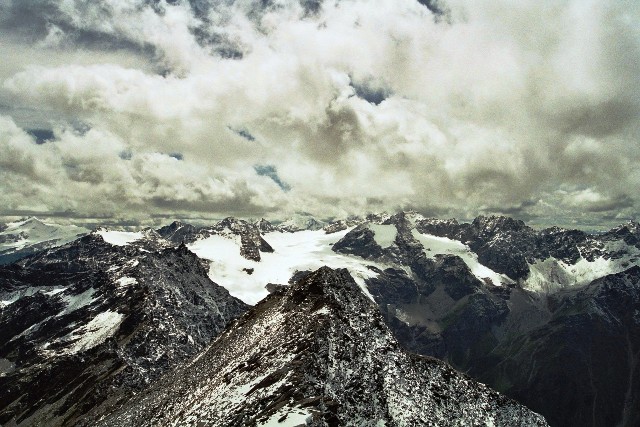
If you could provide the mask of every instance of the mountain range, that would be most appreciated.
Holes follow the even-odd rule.
[[[230,217],[205,228],[176,222],[156,230],[122,231],[99,228],[76,240],[46,248],[0,269],[0,330],[3,342],[0,369],[0,424],[15,425],[190,425],[376,425],[504,425],[546,425],[539,412],[551,426],[634,426],[640,423],[640,380],[637,367],[640,354],[640,226],[633,221],[599,234],[553,227],[539,231],[509,217],[479,217],[470,223],[428,218],[409,211],[327,222],[308,219],[275,225],[263,219],[252,223]]]

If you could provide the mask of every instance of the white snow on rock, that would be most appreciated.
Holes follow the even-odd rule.
[[[116,280],[116,283],[118,287],[125,287],[136,284],[137,282],[138,281],[134,278],[125,276],[120,278]]]
[[[21,298],[31,296],[43,289],[39,287],[27,287],[29,288],[22,289],[18,291],[3,293],[0,300],[0,308],[7,306],[15,302]]]
[[[297,408],[288,411],[284,408],[274,414],[267,420],[257,424],[257,427],[289,427],[302,426],[306,425],[307,419],[311,417],[311,414],[306,410],[302,408]],[[286,415],[287,417],[280,421],[279,420]]]
[[[500,285],[503,283],[513,283],[513,280],[505,275],[496,272],[480,263],[475,253],[466,245],[458,241],[442,237],[419,233],[416,229],[412,229],[412,233],[415,239],[423,245],[426,255],[431,258],[438,254],[449,254],[458,256],[464,261],[475,276],[482,280],[486,278],[490,279],[494,285]]]
[[[112,336],[119,326],[123,318],[122,314],[108,310],[99,314],[91,320],[88,324],[73,331],[70,338],[77,339],[69,350],[69,353],[75,353],[88,350],[104,342],[108,337]]]
[[[44,222],[35,217],[31,217],[24,220],[8,223],[6,229],[0,232],[0,252],[18,251],[32,245],[48,242],[52,244],[60,245],[75,240],[79,236],[90,232],[87,229],[73,225],[62,225]]]
[[[96,300],[93,297],[95,292],[95,288],[89,288],[80,294],[76,295],[64,295],[62,300],[66,303],[66,307],[56,316],[61,316],[70,313],[90,304]]]
[[[622,242],[613,241],[604,246],[606,251],[614,252],[618,250],[625,250],[624,254],[615,259],[602,257],[595,258],[592,262],[582,257],[573,265],[552,257],[542,260],[537,260],[534,264],[529,264],[530,274],[522,283],[522,287],[535,292],[550,293],[569,287],[586,285],[592,281],[607,275],[619,273],[634,265],[638,265],[640,258],[640,250],[631,246],[622,246]]]
[[[381,225],[373,223],[368,226],[374,233],[374,239],[378,245],[382,248],[386,248],[391,246],[394,242],[396,238],[397,234],[397,229],[395,225]]]
[[[215,235],[188,245],[189,249],[201,258],[211,261],[209,276],[215,282],[229,290],[231,294],[250,304],[254,304],[266,296],[269,292],[264,288],[267,283],[286,284],[296,271],[315,270],[325,265],[335,268],[347,268],[358,284],[369,297],[373,299],[366,288],[365,279],[378,275],[366,266],[385,267],[377,263],[346,255],[336,253],[331,250],[332,245],[343,237],[350,229],[328,235],[322,230],[308,230],[291,233],[271,232],[264,237],[274,249],[274,253],[261,253],[261,262],[248,260],[241,256],[239,250],[240,245],[239,236],[233,239]]]
[[[141,231],[135,232],[118,231],[112,230],[100,229],[94,232],[101,236],[105,242],[118,246],[123,246],[129,244],[142,238],[143,234]]]

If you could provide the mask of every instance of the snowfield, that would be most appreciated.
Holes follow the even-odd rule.
[[[240,255],[240,238],[236,236],[232,238],[215,235],[188,245],[189,249],[201,258],[211,261],[209,276],[215,282],[228,289],[231,294],[250,304],[254,304],[264,298],[268,293],[265,287],[267,283],[286,284],[296,271],[315,270],[325,265],[334,268],[347,268],[364,292],[371,298],[365,284],[365,278],[376,277],[376,273],[366,267],[371,266],[386,268],[381,264],[359,258],[336,253],[331,250],[332,245],[346,235],[350,229],[338,233],[326,234],[323,230],[311,231],[301,231],[293,233],[273,232],[265,234],[264,238],[274,248],[274,253],[261,253],[261,262],[248,260]]]
[[[101,236],[105,242],[118,246],[123,246],[131,243],[140,239],[144,236],[142,231],[134,232],[118,231],[101,229],[94,232]]]

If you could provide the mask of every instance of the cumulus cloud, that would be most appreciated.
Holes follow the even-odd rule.
[[[537,222],[592,224],[601,219],[636,218],[639,204],[634,190],[640,183],[640,71],[640,7],[634,1],[602,1],[496,2],[391,0],[326,2],[285,0],[228,2],[143,0],[114,1],[0,0],[0,53],[8,59],[0,68],[0,139],[4,216],[20,211],[63,212],[86,216],[148,220],[165,217],[224,216],[283,216],[302,210],[325,217],[410,208],[429,214],[470,218],[481,213],[507,213]]]

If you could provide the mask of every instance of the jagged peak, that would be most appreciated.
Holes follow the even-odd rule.
[[[488,231],[519,231],[530,228],[522,221],[508,216],[496,215],[484,216],[486,215],[480,215],[473,220],[472,225],[479,230]]]
[[[217,223],[214,227],[216,229],[224,229],[226,228],[232,231],[240,231],[248,228],[252,228],[254,225],[245,220],[232,217],[226,217]]]
[[[334,295],[335,291],[339,289],[355,293],[364,297],[364,295],[346,268],[339,268],[333,269],[327,266],[323,266],[299,279],[291,287],[290,295],[298,293],[305,295],[327,296]]]
[[[268,232],[275,231],[276,227],[269,221],[264,218],[262,218],[259,220],[254,222],[253,224],[262,232]]]
[[[616,234],[625,233],[640,234],[640,223],[633,220],[629,220],[611,229],[608,233]]]
[[[176,230],[185,226],[190,226],[190,224],[185,223],[179,220],[175,220],[168,225],[161,227],[161,229],[174,230]]]

